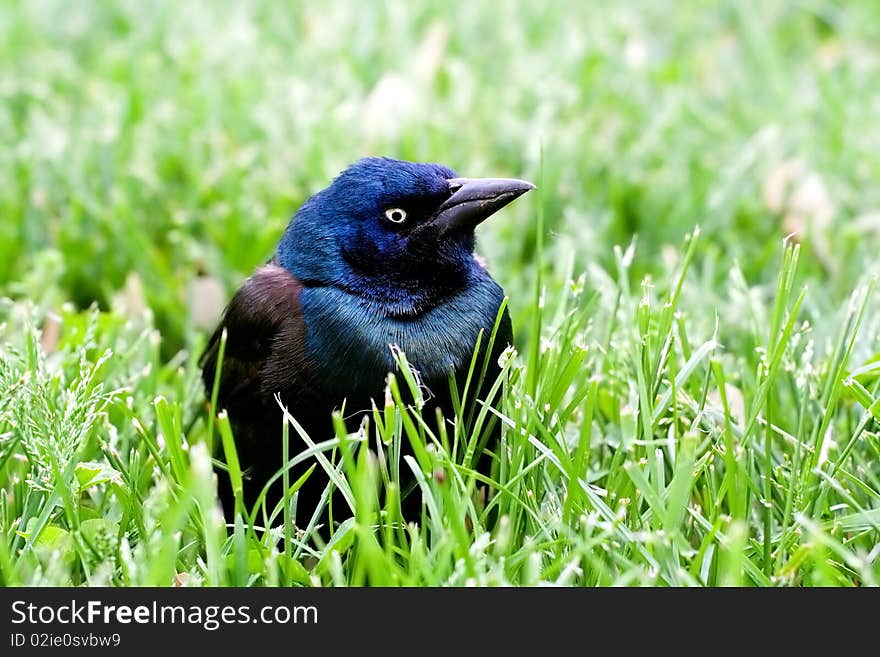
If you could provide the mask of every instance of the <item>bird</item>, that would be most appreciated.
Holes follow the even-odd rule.
[[[366,156],[347,167],[326,187],[306,200],[289,221],[272,256],[245,280],[229,302],[199,361],[207,398],[212,396],[224,332],[225,338],[214,412],[226,410],[243,474],[243,502],[250,509],[269,480],[282,468],[282,404],[315,443],[333,437],[332,413],[343,409],[348,430],[354,430],[375,404],[383,408],[388,374],[398,370],[395,349],[403,352],[429,395],[422,417],[433,418],[432,408],[440,408],[445,419],[454,417],[449,380],[463,382],[478,342],[489,367],[477,397],[488,402],[488,388],[500,371],[497,358],[513,343],[512,324],[504,302],[504,293],[475,252],[475,229],[481,222],[536,186],[525,180],[510,178],[464,178],[445,165]],[[319,503],[329,478],[319,466],[298,490],[296,526],[303,526]],[[219,498],[226,518],[232,518],[235,498],[223,466],[217,469]],[[309,462],[291,470],[291,483],[305,472]],[[502,307],[491,353],[484,353]],[[274,484],[273,499],[280,499],[280,484]],[[290,431],[290,445],[295,445],[299,434]]]

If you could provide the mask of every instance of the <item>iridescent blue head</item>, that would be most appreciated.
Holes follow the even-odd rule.
[[[418,307],[453,293],[466,284],[476,264],[473,256],[474,230],[479,223],[534,186],[526,181],[511,179],[461,179],[453,170],[438,164],[416,163],[384,158],[365,158],[352,165],[338,176],[330,186],[311,197],[294,216],[279,244],[276,256],[280,264],[307,284],[337,287],[362,297],[396,306]]]

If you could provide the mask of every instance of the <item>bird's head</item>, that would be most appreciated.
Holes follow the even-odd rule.
[[[399,307],[404,314],[464,286],[473,267],[474,231],[478,224],[522,194],[534,188],[531,183],[517,179],[461,178],[452,170],[437,164],[415,163],[385,158],[365,158],[348,167],[325,189],[312,196],[299,210],[291,221],[279,245],[276,255],[279,263],[308,284],[336,286],[358,295]]]

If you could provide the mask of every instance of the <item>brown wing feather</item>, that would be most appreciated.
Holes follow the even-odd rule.
[[[285,381],[286,390],[267,390],[265,374],[272,354],[283,340],[286,358],[304,361],[304,342],[305,330],[300,303],[301,282],[277,264],[270,262],[247,279],[231,300],[200,361],[207,394],[210,395],[213,388],[222,333],[226,329],[227,337],[218,393],[218,410],[226,408],[234,422],[237,415],[261,412],[267,403],[274,403],[271,398],[276,391],[287,393],[296,386],[296,381]]]

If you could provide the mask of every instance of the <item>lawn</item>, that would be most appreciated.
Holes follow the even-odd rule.
[[[0,585],[424,585],[871,586],[880,583],[880,63],[880,2],[527,2],[442,4],[337,2],[118,2],[21,1],[0,6]],[[226,301],[246,276],[269,257],[293,211],[344,167],[366,154],[444,163],[466,176],[520,176],[539,186],[478,229],[478,250],[508,295],[517,348],[506,358],[500,406],[439,424],[399,400],[377,410],[370,426],[357,434],[313,438],[341,468],[336,479],[356,507],[326,544],[312,527],[293,527],[282,507],[225,524],[218,508],[210,455],[228,436],[228,423],[208,411],[196,361]],[[421,457],[398,465],[416,470],[424,500],[421,523],[398,522],[394,468],[369,453],[393,454],[408,440]],[[490,482],[457,464],[470,440],[491,416],[505,427]],[[289,425],[288,454],[300,453],[305,440]],[[475,492],[489,482],[495,495],[484,503]],[[385,508],[376,508],[375,486],[385,488]]]

